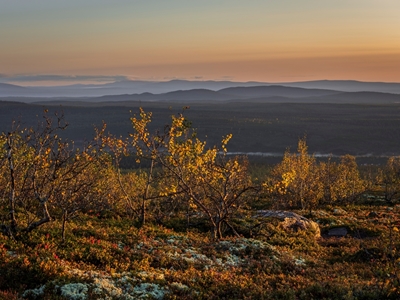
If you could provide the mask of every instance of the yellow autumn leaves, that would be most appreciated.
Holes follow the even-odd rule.
[[[251,184],[244,159],[234,158],[229,159],[226,155],[227,151],[227,144],[233,135],[230,134],[222,138],[220,151],[216,146],[207,148],[206,142],[197,138],[196,134],[183,114],[173,115],[171,119],[171,124],[165,127],[163,132],[149,133],[149,126],[151,122],[152,114],[140,109],[139,115],[131,118],[133,132],[129,134],[129,138],[122,143],[120,139],[110,140],[110,146],[116,157],[129,148],[138,162],[147,162],[150,167],[143,170],[147,179],[138,193],[128,193],[129,187],[123,184],[119,184],[130,203],[136,198],[136,203],[142,204],[135,209],[143,223],[148,212],[155,209],[162,210],[159,215],[168,214],[167,207],[172,207],[175,211],[183,211],[189,216],[192,210],[198,212],[207,217],[213,228],[214,237],[222,237],[222,224],[228,224],[232,214],[238,210],[244,204],[251,189]]]
[[[348,155],[342,156],[339,163],[333,162],[330,158],[326,161],[317,162],[314,156],[309,154],[305,139],[301,139],[298,143],[297,153],[290,153],[288,150],[284,155],[282,162],[277,165],[273,170],[270,179],[262,185],[271,194],[279,205],[285,207],[298,207],[311,210],[321,203],[330,204],[340,201],[351,201],[365,191],[367,183],[361,179],[355,159],[355,157]]]

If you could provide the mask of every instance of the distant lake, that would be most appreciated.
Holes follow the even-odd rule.
[[[284,153],[264,152],[228,152],[227,155],[232,156],[239,155],[239,156],[243,155],[248,157],[250,161],[257,162],[262,162],[271,164],[275,164],[280,162],[283,157]],[[365,154],[362,155],[353,155],[356,157],[358,165],[382,165],[386,164],[387,159],[393,155],[383,155]],[[326,160],[327,158],[331,158],[335,161],[338,161],[342,155],[337,155],[326,153],[311,153],[319,160]]]

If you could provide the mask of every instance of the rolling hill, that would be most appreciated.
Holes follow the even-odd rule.
[[[56,97],[99,97],[107,95],[140,94],[146,93],[157,94],[161,94],[175,91],[200,90],[204,89],[214,91],[219,91],[231,88],[282,86],[296,88],[325,90],[347,92],[376,92],[400,94],[400,83],[388,83],[370,82],[327,80],[318,81],[298,82],[269,83],[261,82],[242,82],[220,81],[198,81],[176,80],[161,82],[124,80],[111,83],[101,84],[79,84],[64,86],[45,86],[23,87],[17,85],[5,83],[0,83],[0,97],[43,97],[47,98]]]

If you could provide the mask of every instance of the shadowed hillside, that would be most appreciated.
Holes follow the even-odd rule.
[[[218,143],[222,136],[232,132],[233,137],[228,146],[230,152],[240,152],[283,153],[287,147],[294,148],[299,138],[306,136],[311,151],[325,154],[332,153],[338,155],[349,153],[355,155],[399,155],[400,104],[340,104],[302,103],[254,103],[243,100],[227,104],[222,102],[189,102],[155,101],[151,102],[131,101],[115,103],[90,103],[76,102],[51,105],[47,102],[39,105],[7,102],[0,102],[0,130],[8,130],[13,119],[19,121],[25,126],[35,125],[40,119],[44,108],[48,108],[52,111],[63,111],[70,125],[64,133],[67,137],[76,141],[82,141],[92,136],[94,126],[101,126],[103,119],[108,125],[108,130],[114,134],[125,135],[131,130],[129,119],[140,107],[153,112],[154,118],[151,128],[161,128],[168,122],[170,115],[182,112],[183,107],[189,105],[191,109],[185,110],[185,115],[189,119],[201,138],[205,138],[210,145]]]

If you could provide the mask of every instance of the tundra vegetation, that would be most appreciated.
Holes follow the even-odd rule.
[[[220,145],[209,146],[199,138],[184,114],[173,115],[169,124],[155,132],[149,130],[152,114],[142,109],[130,119],[133,129],[127,139],[107,134],[106,124],[95,130],[94,138],[78,148],[73,142],[59,137],[59,130],[68,130],[63,115],[49,116],[46,110],[42,121],[36,128],[22,128],[15,123],[10,132],[0,134],[1,153],[0,168],[1,233],[0,238],[0,298],[5,299],[327,299],[398,299],[400,295],[399,253],[400,189],[400,157],[390,157],[384,167],[360,168],[354,156],[344,155],[338,161],[332,158],[322,161],[309,153],[305,138],[299,140],[297,152],[286,152],[281,162],[271,167],[255,167],[244,157],[228,155],[227,149],[231,134],[222,137]],[[130,169],[122,168],[122,161],[128,157],[134,161]],[[308,227],[302,221],[317,225]]]

